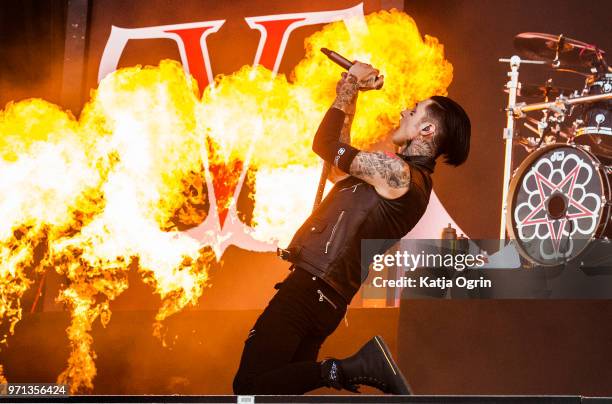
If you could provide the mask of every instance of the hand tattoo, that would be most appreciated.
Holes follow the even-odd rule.
[[[354,115],[359,85],[356,78],[350,74],[339,81],[336,90],[337,95],[335,100],[331,106],[341,110],[350,115]]]
[[[351,163],[350,170],[351,175],[355,176],[375,186],[386,186],[392,188],[404,188],[409,187],[411,178],[409,166],[402,160],[396,156],[391,156],[383,152],[359,152]]]

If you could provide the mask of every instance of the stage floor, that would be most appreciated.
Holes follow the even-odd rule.
[[[323,345],[319,358],[349,356],[375,334],[383,336],[415,393],[423,395],[509,395],[612,396],[612,353],[610,347],[612,302],[606,301],[576,301],[410,300],[402,308],[350,309],[346,319]],[[107,328],[95,322],[92,331],[96,370],[92,395],[223,395],[232,393],[232,381],[239,362],[244,340],[261,310],[187,310],[169,318],[166,323],[167,348],[154,336],[152,327],[155,311],[126,311],[114,310]],[[9,383],[54,383],[66,366],[70,348],[66,333],[70,318],[67,312],[44,312],[25,315],[0,353],[0,360]],[[334,389],[315,390],[307,397],[340,393]],[[362,388],[362,394],[378,394],[376,389]],[[346,392],[347,397],[363,397]]]
[[[241,404],[274,403],[358,403],[362,404],[373,403],[416,403],[427,404],[440,403],[473,404],[509,404],[513,403],[530,404],[567,404],[598,403],[612,402],[612,398],[591,398],[576,396],[400,396],[378,395],[342,396],[323,395],[315,396],[229,396],[225,395],[217,396],[172,396],[151,395],[147,396],[73,396],[62,398],[57,397],[33,398],[11,398],[1,397],[0,401],[36,403],[62,402],[77,403],[171,403],[175,404],[188,403],[230,403]]]

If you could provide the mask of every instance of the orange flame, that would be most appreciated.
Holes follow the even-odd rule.
[[[311,209],[321,161],[311,151],[312,134],[332,100],[339,71],[317,49],[326,46],[352,58],[372,63],[386,76],[384,89],[361,94],[353,130],[353,144],[364,149],[382,139],[399,119],[400,110],[432,95],[444,94],[452,79],[452,66],[444,58],[443,48],[434,37],[421,37],[413,20],[404,13],[382,11],[366,17],[367,27],[350,37],[343,23],[330,24],[306,40],[306,56],[295,69],[290,80],[259,67],[244,67],[232,75],[218,76],[213,87],[206,88],[200,100],[195,80],[185,76],[179,63],[164,60],[158,67],[134,67],[122,69],[104,78],[77,121],[70,113],[40,99],[8,104],[0,114],[0,323],[8,325],[3,343],[21,317],[20,299],[31,283],[31,274],[53,268],[69,280],[57,299],[70,308],[72,321],[67,330],[72,350],[66,367],[57,380],[71,385],[71,393],[91,391],[96,372],[91,329],[98,317],[104,326],[111,318],[110,302],[128,288],[127,271],[137,269],[163,300],[155,320],[154,333],[163,340],[162,320],[190,305],[196,304],[208,282],[207,268],[219,253],[218,238],[206,246],[181,231],[201,223],[207,216],[206,206],[210,191],[203,180],[207,170],[215,175],[212,182],[221,226],[234,203],[232,196],[243,169],[248,166],[254,206],[250,237],[263,242],[285,244]]]

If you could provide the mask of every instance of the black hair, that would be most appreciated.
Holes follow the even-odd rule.
[[[465,162],[469,154],[470,144],[471,125],[470,120],[466,112],[458,103],[447,97],[441,96],[431,96],[432,101],[428,106],[427,114],[436,121],[437,125],[436,132],[436,143],[438,146],[438,155],[445,155],[445,162],[450,165],[457,166]]]

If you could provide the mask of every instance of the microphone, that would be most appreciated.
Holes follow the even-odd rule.
[[[327,48],[320,48],[321,52],[325,54],[329,59],[340,66],[346,70],[349,70],[353,63],[336,52],[333,51]]]
[[[349,70],[354,63],[350,61],[338,53],[327,48],[320,48],[321,52],[325,54],[330,60],[346,70]],[[382,88],[382,84],[379,84],[376,89]],[[380,76],[379,76],[374,79],[378,80]]]

